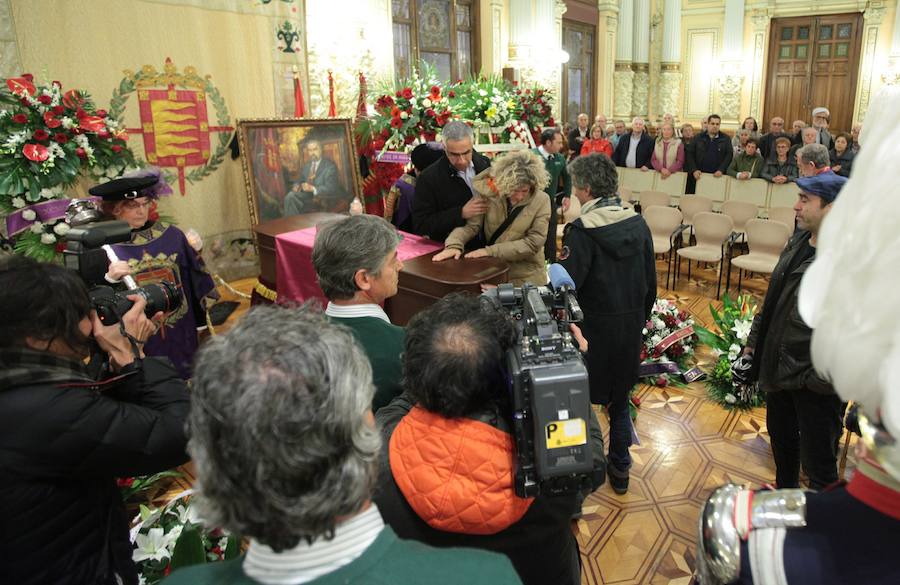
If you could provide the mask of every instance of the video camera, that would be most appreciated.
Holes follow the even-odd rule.
[[[148,318],[160,311],[167,312],[176,310],[182,302],[182,296],[173,283],[166,281],[139,287],[131,276],[125,276],[123,281],[129,290],[124,293],[115,291],[112,287],[96,284],[103,281],[109,262],[118,260],[110,244],[130,241],[131,229],[126,221],[96,221],[100,215],[87,209],[83,201],[78,200],[71,203],[66,218],[73,227],[66,233],[66,247],[63,253],[64,265],[78,273],[88,286],[91,303],[102,323],[108,325],[118,323],[121,318],[134,304],[126,295],[140,295],[147,301],[145,312]]]
[[[583,318],[575,296],[574,284],[551,288],[526,284],[519,288],[505,283],[482,294],[493,305],[508,311],[518,328],[517,342],[507,353],[507,369],[511,394],[513,431],[516,448],[515,492],[520,497],[569,494],[590,489],[602,480],[595,481],[589,431],[591,412],[587,369],[573,340],[568,325]]]

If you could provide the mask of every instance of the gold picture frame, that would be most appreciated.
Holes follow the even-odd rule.
[[[303,213],[320,212],[346,213],[355,197],[362,200],[358,159],[350,118],[305,119],[293,118],[270,118],[266,119],[242,119],[237,121],[237,132],[242,161],[243,174],[252,225],[284,217]]]

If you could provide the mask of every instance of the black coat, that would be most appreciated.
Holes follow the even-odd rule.
[[[848,177],[850,176],[852,165],[856,154],[848,147],[841,155],[837,154],[836,150],[833,148],[829,151],[831,168],[840,165],[840,170],[834,172],[841,176]]]
[[[607,208],[591,207],[591,202],[582,207],[582,216],[568,226],[564,236],[560,262],[575,281],[578,300],[584,313],[583,331],[589,343],[587,358],[590,381],[591,401],[595,404],[608,404],[613,397],[624,397],[637,380],[642,342],[642,332],[656,298],[656,269],[651,232],[642,217],[626,210],[617,213],[619,218],[611,222],[596,218]]]
[[[570,153],[570,160],[580,155],[584,141],[590,138],[591,131],[590,127],[586,129],[586,133],[584,137],[582,137],[577,126],[570,131],[567,138],[567,142]],[[605,128],[604,130],[604,136],[605,134]]]
[[[651,158],[655,145],[655,141],[645,132],[642,134],[636,149],[636,168],[640,168],[644,166],[651,168]],[[614,151],[612,159],[616,166],[625,167],[630,144],[631,133],[627,133],[620,138]]]
[[[116,574],[128,585],[138,582],[128,531],[129,525],[115,478],[159,472],[187,462],[185,424],[189,408],[189,396],[184,382],[169,361],[145,357],[144,371],[101,386],[73,367],[67,380],[59,367],[56,376],[48,375],[45,352],[6,352],[0,353],[0,540],[0,583],[104,585],[116,583]]]
[[[788,134],[781,132],[769,132],[761,136],[759,140],[759,150],[765,159],[769,159],[775,153],[775,140],[781,137],[789,138],[789,141],[792,137]]]
[[[804,389],[823,394],[835,394],[833,386],[818,375],[812,366],[810,348],[812,331],[800,316],[797,302],[800,283],[805,272],[815,259],[815,250],[809,247],[810,231],[800,231],[793,236],[782,253],[773,272],[762,309],[756,316],[746,346],[754,348],[752,378],[759,381],[761,389],[765,391],[794,390]]]
[[[415,233],[426,236],[436,241],[443,242],[454,228],[464,226],[466,221],[461,214],[462,207],[472,198],[472,193],[465,181],[459,176],[447,157],[443,156],[419,174],[416,184],[412,208],[413,222]],[[490,159],[473,151],[473,163],[476,175],[490,166]]]
[[[693,139],[693,153],[694,157],[692,169],[711,173],[717,171],[725,174],[733,158],[733,150],[731,139],[727,136],[720,132],[715,139],[715,145],[717,153],[716,158],[716,166],[714,170],[706,169],[703,168],[703,162],[711,141],[713,140],[708,133],[702,132]]]

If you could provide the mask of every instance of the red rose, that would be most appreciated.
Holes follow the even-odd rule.
[[[391,127],[396,128],[400,128],[402,125],[402,120],[399,119],[401,118],[392,118],[391,122],[390,123]]]
[[[548,120],[547,126],[553,127],[556,126],[555,121],[552,117]]]
[[[40,141],[44,141],[48,139],[49,135],[46,131],[42,129],[37,129],[33,134],[33,138],[36,140]]]
[[[51,112],[45,112],[43,116],[44,121],[46,126],[51,129],[59,127],[63,123],[55,117]]]
[[[121,488],[124,487],[131,487],[134,482],[134,477],[128,477],[126,478],[119,478],[116,480],[117,486]]]
[[[630,400],[635,407],[639,407],[641,403],[641,399],[638,397],[634,395],[632,395]]]
[[[29,121],[27,115],[23,114],[20,113],[15,115],[11,118],[13,122],[21,124],[25,124]]]
[[[49,105],[52,101],[52,100],[51,96],[45,95],[41,95],[37,98],[39,102],[45,105]]]
[[[25,157],[34,162],[41,162],[46,161],[49,157],[49,153],[47,147],[39,144],[26,144],[23,148],[23,153]]]
[[[122,146],[115,144],[111,146],[111,150],[116,153],[118,153],[122,151]]]
[[[440,88],[437,86],[435,85],[431,87],[430,92],[432,94],[440,94]]]
[[[385,142],[384,140],[379,139],[374,141],[373,141],[371,146],[374,150],[379,151],[383,148],[384,148]]]
[[[411,89],[412,88],[407,87],[402,90],[402,96],[404,99],[411,100],[413,97],[413,93]]]
[[[84,159],[86,158],[86,154],[85,150],[81,147],[77,147],[75,153],[76,151],[76,154],[79,158]]]
[[[53,138],[55,142],[59,143],[60,145],[64,144],[68,142],[68,138],[66,134],[62,133],[56,133]]]
[[[452,90],[448,92],[448,96],[451,98],[455,98],[456,96],[455,92]]]
[[[668,385],[668,378],[664,375],[663,375],[658,378],[657,379],[656,385],[660,387],[664,387]]]
[[[62,105],[58,105],[51,108],[52,113],[55,115],[61,115],[65,113],[65,109]]]
[[[403,96],[402,95],[400,91],[397,91],[395,94],[395,96],[399,98]]]
[[[425,115],[431,117],[436,117],[436,114],[434,110],[429,108],[429,109],[426,110]]]
[[[101,128],[101,129],[97,131],[97,133],[98,137],[103,138],[108,138],[110,135],[109,130],[105,128]]]
[[[107,117],[107,111],[103,109],[100,109],[96,111],[95,114],[100,117],[103,118]]]

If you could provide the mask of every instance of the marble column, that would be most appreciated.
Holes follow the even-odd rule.
[[[739,124],[741,97],[744,76],[742,72],[743,63],[742,59],[744,28],[744,0],[726,0],[725,11],[725,19],[723,35],[723,51],[720,59],[719,92],[719,113],[725,123]]]
[[[896,85],[900,84],[900,4],[899,2],[896,10],[893,29],[893,33],[887,71],[882,76],[884,83],[891,85]]]
[[[508,59],[514,64],[519,61],[527,61],[530,57],[530,45],[532,33],[532,3],[527,0],[509,0],[509,38]]]
[[[617,0],[598,0],[597,44],[598,50],[596,58],[597,65],[595,85],[596,104],[592,104],[593,114],[602,113],[609,119],[613,116],[614,90],[614,79],[619,8]]]
[[[632,67],[633,46],[631,33],[633,29],[634,16],[632,0],[620,0],[614,79],[615,90],[614,94],[613,115],[618,118],[629,118],[632,113],[633,82],[634,74]]]
[[[663,31],[662,60],[660,66],[660,77],[659,102],[661,114],[670,114],[677,120],[680,116],[681,105],[680,92],[682,78],[681,71],[681,0],[665,0],[664,10]]]
[[[648,114],[649,88],[649,63],[650,41],[650,0],[634,0],[633,35],[633,59],[632,68],[634,72],[633,83],[632,111],[634,115],[646,118]]]

